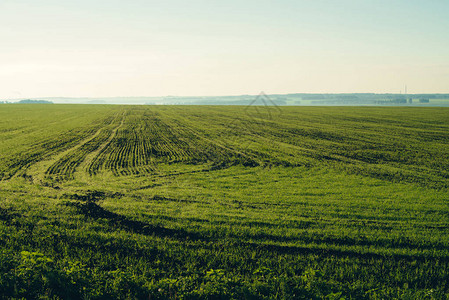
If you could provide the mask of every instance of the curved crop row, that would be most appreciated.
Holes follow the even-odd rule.
[[[94,138],[83,144],[75,150],[72,151],[63,157],[48,168],[46,172],[47,178],[52,178],[58,180],[62,180],[73,179],[73,175],[76,169],[83,161],[88,154],[97,149],[103,143],[107,140],[112,130],[109,128],[104,128]]]
[[[116,175],[125,175],[152,172],[155,168],[156,163],[186,163],[195,164],[206,163],[210,164],[215,168],[236,164],[257,165],[257,163],[241,152],[232,149],[203,137],[187,124],[173,121],[165,116],[149,111],[132,110],[125,119],[123,128],[119,129],[114,137],[91,163],[88,168],[91,175],[97,174],[102,169],[111,171]]]

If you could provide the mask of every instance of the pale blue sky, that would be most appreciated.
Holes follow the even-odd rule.
[[[256,94],[262,90],[269,93],[316,92],[384,92],[399,93],[407,83],[409,93],[449,93],[449,0],[416,1],[352,0],[326,1],[292,1],[288,0],[268,1],[207,1],[79,0],[75,1],[53,0],[0,0],[0,99],[30,97],[69,96],[84,97],[132,96]]]

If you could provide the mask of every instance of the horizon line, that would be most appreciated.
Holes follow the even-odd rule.
[[[23,97],[6,98],[0,99],[1,101],[10,100],[39,99],[64,98],[70,99],[79,98],[87,99],[104,98],[192,98],[197,97],[201,98],[210,97],[231,97],[252,96],[256,96],[261,94],[272,95],[283,95],[306,94],[312,94],[333,95],[356,94],[363,94],[386,95],[419,95],[423,94],[434,95],[440,95],[449,94],[449,92],[432,92],[410,93],[406,93],[398,92],[400,93],[386,92],[301,92],[279,93],[266,93],[262,91],[258,93],[252,94],[233,94],[211,95],[172,95],[150,96],[88,96],[63,96]]]

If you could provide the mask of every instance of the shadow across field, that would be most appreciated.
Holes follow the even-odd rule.
[[[19,216],[20,215],[11,211],[13,210],[6,208],[1,208],[0,206],[0,221],[4,221],[6,224],[10,224],[15,218]]]
[[[327,249],[297,246],[290,246],[269,244],[265,244],[250,242],[236,242],[234,247],[238,247],[247,248],[262,252],[267,252],[285,255],[318,255],[324,258],[328,257],[349,258],[353,258],[367,260],[377,259],[387,261],[385,260],[398,261],[436,261],[447,264],[449,263],[449,257],[445,256],[440,256],[440,257],[422,254],[423,255],[412,255],[395,253],[387,254],[368,252],[361,253],[357,251],[351,250],[334,249],[330,248]]]
[[[210,230],[207,232],[197,233],[202,236],[201,240],[205,240],[217,242],[224,239],[236,242],[243,239],[262,245],[265,243],[281,243],[324,244],[334,247],[346,247],[361,246],[379,248],[404,249],[417,250],[447,250],[447,245],[444,241],[437,243],[419,243],[406,238],[397,239],[381,238],[372,239],[366,238],[354,238],[346,236],[329,236],[321,234],[309,234],[306,232],[292,236],[288,236],[272,234],[265,232],[279,227],[279,225],[266,222],[237,222],[217,220],[212,220],[197,218],[186,218],[185,220],[190,224],[197,226],[199,224],[206,224],[216,226],[227,224],[232,224],[233,227],[242,228],[253,228],[251,227],[263,228],[263,230],[258,232],[246,232],[243,237],[241,233],[227,232],[226,239],[221,231]],[[317,225],[312,221],[291,221],[284,228],[292,227],[306,230]],[[157,220],[163,220],[173,222],[179,221],[180,219],[168,216],[159,215],[154,217]],[[164,200],[181,202],[184,200],[179,200],[156,196],[157,200],[160,197]]]
[[[360,246],[377,248],[400,249],[429,250],[447,250],[447,246],[446,243],[438,243],[426,244],[414,242],[413,240],[407,239],[384,239],[370,240],[366,238],[364,239],[358,239],[342,236],[344,237],[331,237],[319,234],[315,235],[299,235],[295,237],[291,236],[288,237],[284,236],[274,235],[261,232],[260,233],[249,235],[248,239],[254,240],[258,243],[269,242],[296,242],[309,244],[312,243],[345,247]],[[234,238],[238,240],[238,235]]]
[[[165,237],[182,240],[202,240],[205,238],[197,234],[180,229],[172,229],[154,225],[131,219],[127,217],[107,210],[100,206],[96,202],[107,197],[106,193],[94,191],[95,192],[90,192],[85,195],[73,194],[75,195],[69,195],[69,198],[79,200],[74,202],[67,202],[66,205],[76,207],[79,213],[80,213],[86,217],[94,219],[103,219],[108,220],[110,226],[116,229],[120,229],[139,234],[151,236]]]

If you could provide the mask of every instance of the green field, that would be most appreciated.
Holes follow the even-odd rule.
[[[2,298],[103,299],[449,299],[449,108],[389,107],[279,107],[188,106],[29,105],[4,104],[0,108],[0,293]]]

